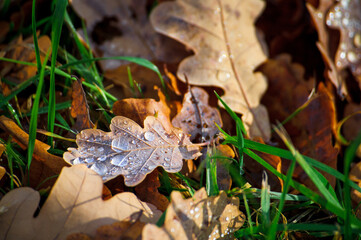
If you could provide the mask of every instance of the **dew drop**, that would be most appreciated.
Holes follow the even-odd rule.
[[[104,161],[108,158],[106,156],[102,156],[97,159],[100,161]]]
[[[131,144],[135,144],[136,142],[137,141],[133,140],[132,139]]]
[[[95,150],[95,147],[93,146],[89,148],[90,153],[91,152]]]
[[[106,171],[107,173],[107,168],[104,164],[96,163],[95,164],[94,163],[90,169],[94,170],[96,172],[100,175],[102,176],[105,175]]]
[[[148,133],[147,131],[144,135],[144,138],[148,141],[153,141],[155,138],[155,136],[153,132],[148,131]]]
[[[357,33],[354,37],[353,40],[353,44],[354,42],[355,47],[360,48],[361,48],[361,33]]]
[[[199,210],[199,208],[197,206],[194,210],[196,211],[194,212],[198,212]]]
[[[169,163],[165,162],[166,163],[163,163],[164,168],[165,167],[169,167],[170,166]]]
[[[128,124],[128,122],[124,120],[123,123],[124,125]]]
[[[194,214],[194,210],[192,208],[190,211],[191,216],[192,215]]]
[[[225,220],[228,221],[229,221],[229,217],[226,217]]]
[[[73,161],[73,165],[80,164],[82,163],[82,160],[81,162],[79,158],[75,158]]]
[[[352,51],[351,51],[347,53],[347,57],[348,61],[352,62],[353,63],[357,62],[357,55]]]
[[[163,159],[168,162],[170,161],[170,158],[166,157]]]
[[[224,236],[223,232],[220,236],[223,238]]]

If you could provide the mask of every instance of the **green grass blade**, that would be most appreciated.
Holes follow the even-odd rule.
[[[244,139],[244,147],[249,149],[258,151],[278,156],[285,159],[292,160],[293,156],[291,152],[286,150],[271,146],[253,141],[248,139]],[[310,165],[330,174],[331,175],[342,181],[345,181],[344,175],[331,167],[327,165],[309,157],[302,155],[302,156]],[[239,147],[239,145],[236,139],[236,137],[232,137],[230,138],[226,138],[226,143],[228,143],[232,144],[237,147]],[[351,187],[360,192],[361,192],[361,188],[356,184],[350,180],[348,178],[348,183]]]
[[[61,32],[65,13],[68,2],[67,0],[57,0],[56,2],[55,9],[53,14],[52,23],[52,30],[51,34],[52,48],[51,64],[50,73],[49,101],[48,124],[48,132],[54,132],[55,114],[56,110],[55,107],[56,103],[55,88],[55,68]],[[50,136],[49,142],[52,147],[52,139]]]
[[[345,228],[345,239],[352,239],[351,222],[351,215],[352,211],[351,200],[351,192],[350,185],[348,181],[349,180],[349,176],[350,166],[354,158],[355,158],[356,152],[361,143],[361,132],[360,132],[357,137],[346,150],[344,161],[344,173],[345,181],[343,192],[344,192],[345,218],[344,226]]]
[[[42,93],[42,91],[44,83],[44,75],[46,63],[48,59],[50,52],[49,50],[47,54],[45,57],[40,73],[38,86],[37,87],[35,99],[32,108],[29,126],[29,136],[27,156],[27,166],[29,171],[32,160],[32,156],[34,151],[35,142],[36,138],[37,124],[38,112],[39,104]]]
[[[207,149],[209,150],[207,154],[206,161],[206,187],[207,195],[210,196],[216,196],[219,194],[219,190],[217,182],[217,163],[216,159],[213,159],[211,155],[213,155],[213,151],[211,149]]]
[[[243,135],[247,137],[247,133],[244,125],[243,122],[232,109],[231,110],[228,106],[217,93],[218,92],[214,91],[215,94],[218,99],[222,104],[227,112],[232,118],[236,123],[240,123],[240,127],[242,131]]]
[[[266,172],[264,170],[262,179],[261,198],[261,215],[263,230],[264,234],[268,230],[270,223],[270,187],[268,183],[268,177]]]
[[[35,56],[36,54],[36,60],[38,71],[39,73],[41,69],[41,65],[40,54],[38,42],[36,30],[36,15],[35,11],[36,5],[36,0],[33,0],[32,7],[32,30],[34,46]]]

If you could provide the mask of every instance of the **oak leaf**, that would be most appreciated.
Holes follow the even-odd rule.
[[[358,81],[361,90],[361,23],[361,2],[358,0],[350,0],[348,1],[343,1],[339,2],[330,9],[327,15],[326,23],[329,27],[334,28],[340,30],[340,41],[335,58],[335,65],[339,71],[347,67],[349,67],[351,71],[355,77]]]
[[[255,20],[264,8],[264,2],[259,0],[227,1],[214,0],[200,1],[193,1],[180,0],[173,2],[165,2],[156,7],[151,14],[151,22],[156,31],[178,40],[193,50],[195,55],[187,58],[181,62],[177,74],[181,80],[185,82],[185,74],[189,79],[189,84],[220,87],[225,90],[225,94],[222,98],[232,110],[242,114],[251,136],[261,136],[267,141],[270,137],[270,129],[267,111],[264,106],[260,104],[260,100],[267,87],[267,82],[261,73],[254,73],[255,68],[267,59],[257,38],[254,24]]]
[[[112,119],[110,127],[111,132],[105,132],[95,129],[90,129],[84,130],[77,135],[77,141],[78,149],[70,148],[68,152],[64,153],[64,160],[71,164],[77,164],[84,163],[103,177],[104,182],[120,175],[124,175],[126,186],[135,186],[144,180],[145,176],[159,166],[162,166],[167,172],[177,172],[181,170],[183,164],[181,159],[193,159],[200,155],[199,151],[199,147],[191,143],[187,135],[182,132],[182,130],[174,128],[167,132],[161,122],[156,118],[152,116],[148,116],[144,122],[144,130],[132,120],[121,116],[117,116]]]
[[[206,91],[201,88],[194,87],[184,95],[183,104],[181,111],[172,119],[173,126],[183,129],[186,133],[191,135],[190,139],[193,141],[194,139],[200,140],[207,141],[213,138],[219,131],[216,124],[222,128],[222,122],[219,110],[208,105],[208,101],[209,97]]]
[[[239,229],[243,224],[245,220],[245,215],[238,209],[239,205],[239,199],[235,197],[228,198],[226,193],[223,191],[217,196],[208,197],[204,187],[196,192],[192,198],[184,200],[180,192],[174,191],[171,194],[171,202],[167,210],[164,225],[161,229],[152,224],[148,224],[144,227],[142,235],[144,240],[159,239],[161,235],[164,239],[220,239],[234,239],[233,232]]]
[[[63,239],[71,233],[81,232],[90,235],[94,235],[98,227],[128,218],[135,213],[142,212],[140,220],[146,223],[155,223],[160,215],[160,212],[153,205],[142,202],[132,193],[127,192],[116,195],[109,200],[103,201],[101,197],[102,187],[102,180],[95,172],[87,168],[83,165],[79,165],[63,169],[58,179],[45,203],[42,207],[37,217],[33,217],[40,200],[40,196],[38,192],[28,187],[20,188],[13,190],[4,196],[0,202],[0,208],[3,212],[0,216],[0,239]]]

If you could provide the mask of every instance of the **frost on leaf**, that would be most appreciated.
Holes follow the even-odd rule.
[[[187,133],[191,135],[190,139],[192,140],[201,138],[203,141],[207,141],[214,137],[219,131],[215,123],[222,127],[222,122],[219,110],[208,105],[208,101],[209,97],[206,91],[201,88],[193,87],[189,93],[189,91],[185,94],[181,111],[173,118],[172,122],[173,126],[178,127],[182,129]],[[193,93],[194,99],[191,98]]]
[[[258,40],[254,23],[264,8],[264,1],[256,0],[244,0],[240,1],[226,0],[208,0],[204,1],[179,0],[160,4],[152,11],[151,22],[156,31],[178,40],[193,50],[195,55],[184,59],[180,64],[177,74],[181,80],[185,82],[185,74],[189,79],[189,84],[204,86],[217,86],[224,89],[226,93],[222,97],[229,107],[236,112],[243,114],[243,119],[249,131],[251,137],[260,136],[266,140],[270,138],[270,128],[267,111],[264,106],[260,104],[260,100],[267,87],[267,82],[262,74],[254,72],[256,68],[267,59]]]
[[[193,159],[201,155],[198,147],[191,143],[187,135],[182,132],[182,130],[173,128],[168,133],[162,124],[159,120],[152,116],[147,117],[144,122],[144,130],[135,122],[125,117],[117,116],[112,119],[110,127],[111,132],[104,132],[100,130],[92,129],[84,130],[77,135],[77,141],[78,149],[70,148],[64,155],[64,160],[71,164],[85,164],[102,176],[104,182],[113,178],[119,175],[124,175],[126,186],[135,186],[144,180],[145,176],[159,166],[161,166],[168,172],[177,172],[181,170],[183,164],[181,159]]]
[[[207,197],[206,191],[203,187],[195,193],[192,199],[183,199],[182,195],[178,191],[173,191],[171,195],[171,202],[167,210],[164,225],[161,229],[152,224],[147,224],[144,228],[142,234],[144,240],[161,239],[156,237],[162,236],[162,239],[216,239],[234,239],[233,233],[243,225],[245,218],[244,214],[238,209],[239,205],[239,199],[235,197],[228,198],[225,192],[222,191],[218,196]]]

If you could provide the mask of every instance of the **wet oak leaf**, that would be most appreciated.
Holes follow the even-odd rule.
[[[183,164],[181,159],[193,159],[201,155],[199,151],[199,147],[191,143],[187,135],[182,132],[182,130],[174,128],[167,132],[162,123],[156,118],[152,116],[147,117],[144,122],[144,130],[132,120],[122,116],[117,116],[112,119],[110,126],[111,132],[105,132],[95,129],[90,129],[84,130],[77,135],[77,141],[78,149],[70,148],[63,156],[66,161],[71,164],[79,164],[83,163],[101,175],[104,181],[114,178],[119,175],[124,175],[126,186],[134,186],[143,181],[147,174],[153,171],[156,167],[161,166],[168,172],[177,172],[181,170]]]
[[[98,174],[82,165],[78,165],[63,169],[47,200],[41,208],[39,213],[34,219],[34,213],[37,209],[40,200],[40,196],[38,192],[28,187],[19,188],[11,191],[2,198],[0,202],[0,209],[3,209],[0,219],[0,239],[45,239],[63,239],[71,233],[81,232],[94,237],[97,228],[104,225],[111,224],[117,221],[121,221],[131,216],[135,213],[141,212],[140,221],[147,223],[155,223],[161,214],[153,205],[142,202],[132,193],[128,192],[119,194],[104,202],[101,197],[102,189],[102,181]]]
[[[181,62],[177,74],[180,79],[185,82],[185,74],[188,78],[190,84],[205,86],[216,86],[224,89],[226,94],[222,97],[229,107],[236,112],[243,114],[243,119],[247,126],[251,136],[261,136],[267,141],[270,137],[270,127],[266,108],[260,104],[260,100],[267,87],[267,82],[262,74],[254,72],[255,68],[267,59],[257,38],[254,24],[255,20],[263,10],[265,3],[259,0],[227,1],[212,0],[202,1],[179,0],[174,2],[166,2],[158,5],[151,14],[151,22],[156,31],[178,40],[193,50],[195,55],[187,58]]]
[[[356,79],[358,79],[360,90],[361,88],[361,13],[361,2],[358,0],[344,0],[339,2],[330,9],[327,15],[326,24],[330,27],[340,30],[340,41],[338,49],[335,58],[335,63],[338,70],[341,70],[347,67],[349,67]]]
[[[174,191],[171,194],[171,202],[167,210],[164,225],[161,229],[152,224],[146,224],[143,230],[142,236],[144,240],[159,239],[159,236],[165,237],[161,239],[196,239],[200,240],[205,239],[234,239],[233,232],[239,229],[243,224],[245,220],[245,216],[239,209],[239,199],[235,197],[228,198],[226,193],[223,191],[217,196],[208,197],[204,187],[196,192],[192,198],[184,199],[183,198],[180,192]]]
[[[219,131],[215,123],[222,127],[222,122],[219,110],[208,105],[208,101],[209,97],[206,91],[201,88],[197,87],[193,87],[190,92],[188,91],[185,95],[183,101],[183,105],[181,110],[172,120],[172,125],[176,127],[181,128],[186,133],[191,135],[191,141],[196,140],[200,140],[207,141],[213,138]],[[193,100],[192,94],[193,92],[194,99],[196,103]]]

